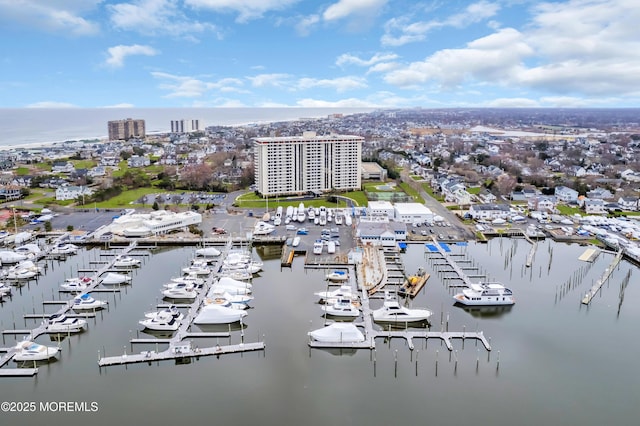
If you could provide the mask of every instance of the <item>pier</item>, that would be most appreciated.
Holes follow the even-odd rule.
[[[584,296],[581,301],[582,304],[589,305],[591,301],[604,284],[609,278],[615,268],[619,263],[623,256],[623,250],[619,250],[614,257],[610,265],[606,269],[603,274]]]
[[[28,369],[16,368],[18,369],[1,368],[13,359],[17,352],[15,347],[3,349],[4,354],[0,359],[0,376],[32,376],[37,373],[37,369]],[[24,335],[26,340],[34,340],[41,335],[47,334],[47,327],[46,323],[42,323],[38,327],[31,329],[11,329],[2,331],[3,339],[5,335]],[[92,281],[82,293],[91,293],[100,284],[99,277],[113,267],[116,258],[115,255],[110,262],[104,264],[102,268],[94,272]],[[24,318],[45,318],[55,314],[67,314],[74,306],[73,298],[63,304],[60,300],[61,307],[55,313],[47,314],[26,314]],[[135,249],[138,244],[134,241],[129,244],[120,254],[126,254]],[[62,240],[68,234],[64,234],[55,240],[54,246]],[[88,317],[85,314],[69,314],[69,316],[75,316]],[[46,256],[49,251],[48,249],[41,257]],[[59,301],[47,301],[51,304]],[[112,291],[115,289],[108,289]]]
[[[117,365],[125,365],[135,363],[169,360],[188,360],[202,356],[218,355],[251,351],[263,350],[267,347],[264,342],[244,343],[244,330],[241,328],[241,342],[237,344],[219,345],[201,348],[193,346],[192,342],[184,339],[208,337],[231,337],[231,326],[228,333],[193,332],[189,331],[193,321],[204,304],[208,291],[218,277],[216,272],[212,272],[207,279],[193,302],[188,306],[188,310],[177,331],[168,339],[130,339],[130,345],[143,343],[150,344],[168,344],[168,348],[162,351],[144,351],[136,353],[125,353],[115,356],[103,356],[98,359],[98,366],[103,367]],[[231,241],[227,241],[225,248],[212,268],[214,271],[218,271],[233,245]]]
[[[457,261],[453,259],[453,256],[448,253],[442,246],[434,237],[433,240],[433,244],[429,244],[425,245],[429,253],[438,253],[442,258],[445,262],[441,264],[449,267],[451,272],[455,272],[457,276],[463,283],[465,287],[470,287],[472,283],[470,277],[464,271],[464,269],[478,269],[474,267],[470,268],[471,267],[464,268],[459,266]]]

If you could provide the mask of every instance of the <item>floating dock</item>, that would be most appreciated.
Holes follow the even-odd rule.
[[[584,296],[581,301],[582,304],[588,305],[610,276],[615,268],[621,260],[623,256],[623,251],[619,250],[616,254],[611,263],[606,269],[603,274]]]

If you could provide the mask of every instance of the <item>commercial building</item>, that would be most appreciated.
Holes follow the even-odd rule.
[[[146,136],[145,129],[145,121],[141,119],[134,119],[129,118],[122,120],[108,121],[108,134],[109,140],[127,140],[133,138],[143,138]]]
[[[304,132],[302,136],[284,137],[270,137],[254,138],[256,190],[264,196],[271,196],[293,194],[305,194],[343,190],[359,190],[361,186],[361,161],[363,137],[348,135],[338,135],[334,134],[318,136],[315,132]]]
[[[201,130],[200,125],[200,121],[196,119],[182,119],[180,120],[171,120],[171,133],[188,133],[195,132]]]
[[[434,221],[434,214],[430,209],[423,204],[417,203],[395,203],[394,206],[395,213],[394,217],[396,221],[405,223],[414,224],[430,223]]]

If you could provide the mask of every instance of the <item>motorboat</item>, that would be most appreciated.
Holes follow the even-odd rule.
[[[29,256],[32,255],[36,255],[42,252],[40,248],[37,244],[33,243],[29,243],[21,246],[14,249],[14,252],[22,254]]]
[[[104,308],[107,304],[107,302],[102,300],[97,300],[92,297],[89,293],[84,293],[74,298],[73,303],[72,309],[77,311],[82,310],[96,310]]]
[[[391,297],[388,292],[385,295],[385,300],[382,307],[372,312],[373,320],[379,322],[402,323],[428,321],[433,314],[431,310],[425,309],[411,309],[400,305],[398,301],[395,297]]]
[[[330,254],[335,254],[336,250],[336,245],[334,241],[328,241],[327,246],[327,252]]]
[[[177,284],[176,286],[162,291],[164,297],[172,299],[193,299],[197,297],[197,290],[193,286],[186,284]]]
[[[167,315],[171,316],[178,321],[180,321],[185,317],[176,305],[171,305],[166,308],[156,311],[149,312],[145,313],[145,319],[153,319],[161,315]]]
[[[462,292],[453,296],[456,303],[468,306],[480,306],[503,305],[513,305],[515,302],[512,291],[499,283],[480,283],[476,284],[471,284],[469,288],[463,289]]]
[[[292,241],[291,245],[294,247],[298,247],[301,241],[301,238],[298,236],[297,236],[293,238]]]
[[[6,295],[11,295],[11,287],[5,283],[4,282],[0,282],[0,298]]]
[[[151,318],[146,318],[138,323],[142,325],[147,329],[157,331],[176,331],[180,325],[180,321],[175,318],[172,314],[166,313],[160,313]]]
[[[362,332],[351,322],[336,322],[325,327],[308,332],[309,337],[314,341],[325,343],[349,343],[364,342],[365,338]]]
[[[190,275],[203,276],[209,275],[212,271],[208,265],[206,261],[198,260],[193,260],[190,266],[182,269],[182,273]]]
[[[14,264],[22,261],[27,259],[27,255],[23,253],[18,253],[13,251],[7,250],[2,250],[0,253],[0,264]]]
[[[209,257],[216,257],[220,256],[221,253],[222,252],[214,247],[205,247],[203,248],[197,249],[195,252],[196,256],[208,258]]]
[[[85,277],[75,277],[66,279],[65,282],[60,285],[61,290],[74,292],[75,291],[81,292],[88,288],[93,282],[93,278],[84,276]]]
[[[17,362],[34,361],[40,361],[47,360],[56,356],[59,352],[59,348],[50,346],[46,346],[30,341],[25,340],[17,344],[15,348],[17,351],[13,357],[13,360]]]
[[[339,288],[331,291],[324,291],[313,293],[319,297],[322,303],[334,303],[340,299],[348,299],[353,302],[358,301],[358,296],[355,292],[354,294],[350,285],[341,285]]]
[[[78,332],[83,331],[88,322],[84,319],[76,318],[70,318],[63,314],[53,314],[48,318],[48,322],[46,328],[46,333],[74,333]]]
[[[340,317],[349,317],[354,318],[360,316],[360,311],[359,309],[350,298],[341,298],[334,303],[326,304],[321,307],[324,312],[329,315]]]
[[[101,284],[106,285],[115,285],[128,284],[133,279],[127,275],[110,272],[108,272],[101,281]]]
[[[198,314],[193,321],[196,324],[223,324],[236,322],[247,316],[247,312],[243,310],[240,310],[215,304],[209,304],[203,306]]]
[[[59,243],[51,249],[49,253],[53,255],[68,255],[77,253],[79,247],[73,244],[69,243]]]
[[[220,271],[220,276],[230,278],[237,281],[242,281],[249,280],[253,278],[253,274],[246,270],[240,269],[230,269],[223,267]]]
[[[349,276],[347,272],[338,270],[335,270],[325,276],[326,280],[333,282],[343,282],[348,280]]]
[[[245,270],[251,274],[255,274],[260,272],[263,267],[263,262],[251,260],[245,263],[226,264],[220,269],[225,271],[240,270]]]
[[[164,288],[170,288],[175,287],[175,285],[180,283],[183,284],[189,284],[197,288],[201,288],[205,283],[204,279],[198,277],[194,275],[188,275],[176,278],[172,278],[170,283],[164,284]]]
[[[239,288],[243,289],[252,290],[252,284],[244,281],[236,280],[232,278],[223,276],[218,279],[219,280],[213,284],[221,287],[225,287],[233,289],[237,289]]]
[[[6,274],[6,278],[12,280],[27,280],[33,278],[39,274],[40,272],[39,268],[33,262],[29,260],[25,260],[15,265],[7,270]]]
[[[141,260],[132,257],[128,255],[117,255],[114,261],[113,266],[119,268],[132,268],[140,266]]]
[[[317,255],[323,254],[322,253],[324,245],[324,244],[322,240],[315,240],[314,244],[313,245],[313,253]]]
[[[231,294],[225,289],[221,287],[215,287],[210,290],[207,294],[207,298],[218,300],[223,299],[229,302],[233,308],[238,309],[247,309],[249,302],[253,300],[253,296],[245,294]]]
[[[264,221],[259,221],[255,224],[253,232],[254,235],[266,235],[270,234],[276,230],[275,226]]]

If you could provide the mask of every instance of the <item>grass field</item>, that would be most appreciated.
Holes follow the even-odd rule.
[[[166,194],[173,194],[180,193],[180,191],[165,191],[152,187],[143,187],[145,188],[140,188],[123,191],[121,194],[106,201],[95,203],[95,207],[100,208],[109,208],[132,207],[132,203],[134,203],[144,195],[161,193]],[[145,205],[148,207],[152,205],[152,202]]]

